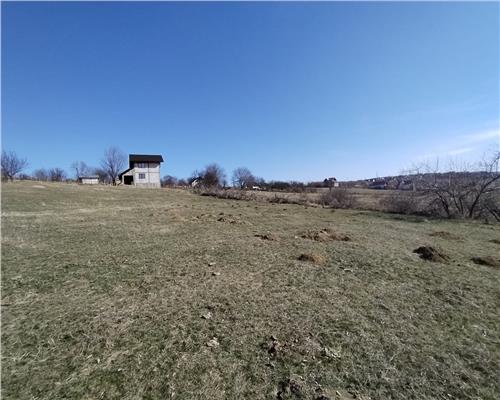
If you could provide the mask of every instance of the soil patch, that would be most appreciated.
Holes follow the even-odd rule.
[[[412,251],[415,253],[419,254],[421,258],[428,261],[437,262],[446,262],[449,258],[449,257],[435,248],[430,246],[422,246]]]
[[[472,257],[471,259],[475,264],[488,266],[495,267],[500,267],[500,260],[490,256],[480,256],[478,257]]]

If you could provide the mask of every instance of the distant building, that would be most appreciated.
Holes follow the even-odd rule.
[[[81,176],[77,178],[77,182],[81,184],[93,185],[98,184],[99,184],[99,176],[95,175],[91,175],[93,176]]]
[[[161,187],[160,172],[160,164],[164,161],[162,155],[153,155],[131,154],[129,156],[129,168],[118,175],[121,184],[126,185],[130,185],[142,187]]]
[[[203,182],[203,178],[201,177],[195,177],[188,182],[191,187],[195,187],[200,186]]]
[[[339,183],[335,177],[332,177],[324,179],[323,184],[324,182],[324,186],[332,188],[333,187],[339,187]]]

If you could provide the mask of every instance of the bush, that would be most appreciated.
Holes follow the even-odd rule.
[[[384,198],[380,202],[381,208],[385,211],[392,213],[404,214],[408,215],[413,214],[418,214],[422,212],[419,206],[419,197],[416,193],[412,192],[402,191],[397,191],[390,194]]]
[[[329,207],[336,208],[346,209],[355,207],[355,199],[353,194],[349,193],[348,189],[344,188],[335,188],[323,193],[320,197],[319,201],[321,205]]]
[[[211,188],[205,188],[196,188],[192,191],[197,194],[203,196],[207,196],[219,198],[223,199],[242,200],[256,200],[256,196],[255,193],[251,192],[232,189],[221,189],[213,187]]]

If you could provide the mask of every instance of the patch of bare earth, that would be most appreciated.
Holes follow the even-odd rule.
[[[493,267],[500,267],[500,259],[495,259],[494,257],[488,256],[480,256],[476,257],[472,257],[471,259],[475,264]]]
[[[419,254],[420,258],[421,258],[427,261],[437,262],[441,262],[443,263],[447,261],[448,261],[449,257],[439,250],[431,246],[421,246],[414,250],[413,252]]]

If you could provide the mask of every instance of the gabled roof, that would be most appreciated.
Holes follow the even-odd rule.
[[[138,162],[162,162],[164,161],[162,155],[154,155],[134,154],[130,154],[129,157],[129,163]]]
[[[125,170],[120,173],[119,174],[118,176],[121,181],[122,176],[131,170],[133,168],[129,168]]]

